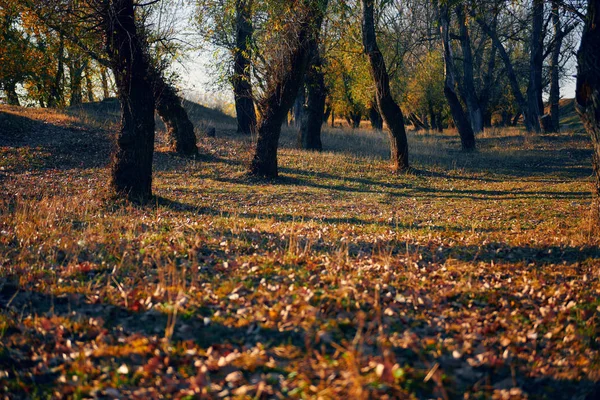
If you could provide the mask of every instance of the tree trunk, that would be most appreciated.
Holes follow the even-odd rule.
[[[460,30],[460,40],[463,57],[463,74],[464,98],[467,109],[469,115],[469,119],[473,133],[477,134],[483,131],[483,113],[476,93],[474,81],[474,66],[471,45],[471,41],[467,25],[466,16],[464,5],[457,5],[456,10],[458,18]]]
[[[281,67],[285,69],[278,79],[268,81],[264,97],[258,104],[261,116],[257,129],[258,135],[256,148],[250,169],[251,175],[267,178],[276,178],[278,174],[277,151],[282,124],[288,112],[292,106],[302,84],[311,55],[310,48],[310,40],[318,40],[321,26],[328,0],[321,0],[310,3],[311,11],[303,13],[308,20],[302,21],[296,39],[296,43],[282,59],[287,61]]]
[[[305,89],[303,83],[299,89],[292,108],[293,122],[295,127],[300,128],[303,117],[305,106],[306,98],[306,94]]]
[[[64,75],[64,39],[61,33],[60,35],[59,42],[59,48],[57,56],[57,69],[55,75],[54,80],[51,85],[49,97],[48,102],[48,107],[53,108],[58,107],[62,105],[62,90],[61,88]]]
[[[236,47],[234,51],[234,73],[232,79],[237,121],[237,133],[250,134],[255,131],[257,120],[251,82],[251,70],[250,43],[252,39],[253,32],[252,17],[252,6],[253,0],[236,0]]]
[[[595,187],[597,196],[600,196],[600,59],[598,55],[598,49],[600,45],[600,0],[589,0],[586,19],[580,47],[577,57],[578,61],[578,70],[576,88],[576,106],[586,130],[591,136],[593,147],[593,162],[595,177]],[[600,211],[600,201],[596,198],[597,211]]]
[[[373,129],[378,131],[382,131],[383,129],[383,120],[381,115],[378,110],[377,104],[377,100],[373,99],[370,104],[369,109],[369,118]]]
[[[15,106],[20,106],[20,101],[18,95],[16,91],[16,83],[12,81],[8,81],[4,83],[4,89],[7,99],[7,101],[8,105]]]
[[[86,93],[87,97],[87,101],[91,103],[95,101],[93,90],[92,72],[90,67],[89,62],[87,63],[86,64],[85,71]]]
[[[543,104],[541,95],[542,91],[543,50],[543,37],[542,33],[544,16],[544,4],[543,0],[533,0],[532,15],[532,29],[531,40],[530,63],[529,67],[530,71],[529,83],[527,90],[527,97],[528,113],[526,116],[533,125],[536,132],[540,132],[540,124],[539,119],[543,114],[543,108],[540,110],[540,103]]]
[[[167,137],[173,150],[179,154],[185,156],[194,156],[198,154],[197,142],[193,124],[190,120],[188,115],[182,104],[182,101],[174,87],[166,81],[161,72],[156,70],[154,66],[153,68],[152,75],[156,111],[165,125],[167,132]]]
[[[70,89],[71,93],[70,104],[71,107],[81,105],[83,101],[83,71],[85,67],[80,59],[76,58],[72,59],[68,66],[69,70],[70,78]]]
[[[300,147],[304,149],[322,151],[321,132],[325,114],[325,104],[327,95],[327,91],[325,85],[325,77],[323,71],[323,61],[319,53],[318,42],[311,40],[311,55],[312,62],[308,69],[306,76],[306,106],[302,114],[301,125],[299,131],[299,141]]]
[[[372,77],[375,83],[377,104],[380,112],[389,129],[390,149],[393,170],[398,171],[409,169],[409,159],[408,144],[402,111],[393,98],[391,93],[387,69],[384,58],[378,46],[377,42],[374,19],[374,0],[362,0],[363,11],[362,16],[362,33],[364,49],[369,59]]]
[[[549,97],[551,124],[550,132],[558,132],[560,129],[560,111],[559,107],[560,97],[560,69],[559,62],[563,38],[563,34],[559,12],[559,2],[556,0],[552,0],[552,21],[554,29],[554,43],[550,63],[550,90]]]
[[[152,197],[152,166],[154,147],[154,133],[155,129],[154,112],[155,102],[151,82],[147,78],[149,71],[149,59],[135,24],[134,0],[113,0],[105,5],[102,12],[106,48],[115,78],[121,109],[121,124],[116,140],[116,150],[113,156],[111,185],[116,195],[134,201],[145,202]]]
[[[458,98],[455,87],[456,85],[454,59],[450,42],[449,21],[448,5],[444,4],[439,9],[440,36],[441,36],[444,54],[445,72],[444,94],[449,104],[451,114],[461,139],[462,150],[471,151],[475,149],[475,141],[474,132]]]
[[[511,60],[503,44],[499,39],[496,30],[490,28],[488,24],[475,13],[473,10],[471,14],[482,29],[492,40],[505,66],[507,75],[514,98],[520,109],[520,114],[524,115],[524,121],[527,132],[534,131],[540,133],[540,126],[538,116],[531,113],[527,102],[521,91],[515,70]]]

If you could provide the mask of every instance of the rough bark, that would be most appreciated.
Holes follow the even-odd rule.
[[[560,69],[559,62],[563,39],[563,34],[559,12],[559,2],[556,0],[552,0],[552,22],[554,30],[554,42],[550,62],[550,89],[549,98],[551,123],[550,130],[552,132],[558,132],[560,129],[560,111],[559,107],[560,97]]]
[[[286,64],[281,66],[283,72],[275,79],[270,80],[267,84],[265,95],[258,104],[261,116],[257,129],[258,137],[255,152],[250,168],[250,175],[266,178],[276,178],[278,174],[277,151],[282,124],[294,102],[304,78],[310,59],[310,41],[319,36],[320,29],[327,4],[327,0],[310,2],[311,12],[305,14],[306,21],[302,22],[296,38],[296,45],[290,48],[288,53],[281,61]]]
[[[439,7],[439,15],[438,15],[444,56],[445,72],[444,94],[448,102],[453,120],[456,126],[461,139],[462,150],[471,151],[475,149],[475,138],[473,129],[463,109],[456,92],[456,84],[454,58],[450,42],[449,19],[448,5],[444,4]]]
[[[479,100],[475,89],[474,76],[474,65],[469,30],[467,26],[466,15],[464,8],[466,6],[461,4],[456,7],[460,31],[460,41],[462,50],[463,62],[463,72],[464,98],[467,109],[472,130],[475,135],[483,131],[483,115]]]
[[[251,48],[249,45],[252,39],[253,29],[251,14],[253,0],[236,0],[236,47],[234,51],[234,72],[232,80],[237,120],[237,129],[238,133],[247,134],[253,133],[256,127],[257,120],[254,102],[251,80],[251,61],[250,54]]]
[[[375,29],[374,18],[374,0],[362,0],[363,11],[362,16],[362,36],[364,49],[369,59],[371,74],[375,84],[377,105],[382,116],[389,129],[390,149],[393,170],[398,171],[409,169],[409,151],[403,116],[401,109],[392,97],[387,69],[383,55],[378,47]]]
[[[600,0],[589,0],[586,19],[580,47],[577,57],[578,61],[578,70],[576,88],[576,107],[586,130],[591,136],[593,147],[593,160],[596,195],[600,197],[600,57],[598,51],[600,44]],[[600,209],[600,202],[597,198],[596,204]]]
[[[167,137],[173,150],[179,154],[185,156],[193,156],[198,154],[197,142],[193,124],[190,120],[188,115],[182,104],[182,100],[178,95],[177,90],[170,84],[165,79],[160,71],[152,70],[152,79],[156,111],[163,122],[167,130]]]
[[[116,150],[113,156],[111,176],[111,186],[116,195],[134,201],[145,202],[152,196],[152,166],[155,128],[154,113],[155,102],[151,82],[146,78],[149,71],[149,60],[135,24],[134,0],[113,0],[106,2],[102,12],[102,23],[105,34],[105,44],[115,78],[118,95],[121,107],[121,125],[116,138]]]
[[[544,15],[544,4],[543,0],[533,0],[532,11],[532,24],[530,60],[529,67],[530,73],[527,91],[527,101],[528,113],[526,116],[532,124],[537,133],[540,131],[540,122],[535,123],[543,114],[542,99],[542,81],[543,59],[543,35],[542,35]]]
[[[323,60],[319,54],[318,44],[315,40],[311,40],[311,61],[306,76],[306,104],[302,116],[299,132],[298,139],[300,147],[304,149],[322,151],[321,131],[325,116],[325,107],[327,92],[325,85],[325,78],[323,70]]]

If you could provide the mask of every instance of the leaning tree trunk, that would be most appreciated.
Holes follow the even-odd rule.
[[[154,147],[154,133],[155,129],[154,112],[155,102],[151,83],[147,76],[149,72],[149,59],[135,25],[134,0],[113,0],[107,3],[102,11],[103,27],[105,34],[106,48],[115,78],[121,109],[121,124],[116,140],[116,150],[113,156],[111,180],[111,186],[116,195],[135,201],[143,202],[152,197],[152,166]]]
[[[515,100],[519,107],[521,113],[524,117],[525,127],[528,132],[534,131],[540,133],[540,125],[538,116],[531,113],[527,102],[521,91],[515,70],[511,60],[503,44],[500,40],[495,29],[492,29],[481,17],[477,15],[475,11],[471,11],[471,16],[475,18],[476,21],[487,35],[491,38],[496,49],[505,66],[507,77]]]
[[[559,12],[559,4],[557,0],[552,0],[552,21],[554,29],[554,43],[551,56],[550,65],[550,88],[549,99],[550,109],[551,127],[550,131],[557,132],[560,130],[560,110],[559,106],[560,98],[560,68],[559,63],[563,39],[563,34]]]
[[[578,52],[578,70],[576,88],[576,107],[587,131],[591,136],[593,147],[593,161],[595,176],[595,187],[597,196],[600,196],[600,57],[598,57],[598,49],[600,45],[600,0],[589,0],[587,14],[580,48]],[[600,213],[600,200],[596,199],[596,204]]]
[[[85,73],[86,91],[87,101],[91,103],[95,101],[93,90],[92,71],[88,61],[87,63],[86,61]]]
[[[479,100],[476,93],[474,81],[474,64],[471,43],[464,5],[460,5],[456,7],[456,12],[458,17],[460,30],[460,40],[463,57],[463,70],[464,92],[464,97],[473,133],[477,134],[483,131],[483,115]]]
[[[445,73],[444,93],[449,105],[452,117],[456,126],[461,139],[462,150],[471,151],[475,149],[475,138],[473,129],[463,109],[455,89],[456,85],[454,59],[450,42],[449,21],[449,14],[447,4],[443,4],[439,10],[439,23],[444,55]],[[477,123],[481,123],[481,118],[479,118]]]
[[[152,81],[153,85],[156,111],[165,125],[167,132],[167,137],[173,150],[181,155],[188,156],[193,156],[198,154],[198,150],[196,142],[196,138],[193,125],[187,113],[182,104],[182,100],[178,95],[177,90],[170,84],[165,79],[160,71],[154,69],[152,72]]]
[[[404,120],[402,112],[400,108],[393,98],[391,93],[388,73],[384,58],[378,46],[377,41],[374,20],[374,0],[362,0],[363,11],[362,16],[362,37],[365,52],[368,56],[371,69],[371,74],[376,87],[376,97],[379,110],[389,130],[390,150],[393,170],[398,171],[405,170],[409,168],[408,142],[404,125]]]
[[[236,0],[236,47],[234,53],[234,73],[231,81],[233,88],[237,122],[238,127],[237,129],[238,133],[249,134],[253,133],[256,127],[257,118],[254,103],[250,71],[251,73],[250,47],[249,45],[252,39],[253,29],[251,14],[253,0]]]
[[[277,151],[282,124],[294,102],[296,96],[303,82],[305,73],[310,59],[310,40],[318,38],[325,10],[327,6],[327,0],[320,0],[310,3],[311,10],[307,10],[303,14],[307,21],[301,21],[299,31],[295,39],[296,43],[283,58],[286,62],[281,66],[285,70],[275,79],[271,79],[267,84],[265,95],[258,105],[260,110],[261,118],[257,128],[258,136],[255,152],[250,168],[250,175],[267,178],[276,178],[278,174]]]
[[[323,60],[319,53],[318,44],[317,40],[311,40],[310,44],[312,57],[312,62],[309,67],[306,76],[306,105],[303,112],[299,132],[299,144],[302,149],[322,151],[321,132],[325,114],[325,107],[327,92],[325,85],[325,79],[323,71]]]

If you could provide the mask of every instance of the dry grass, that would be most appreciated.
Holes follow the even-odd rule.
[[[395,176],[389,173],[385,135],[369,131],[327,130],[323,139],[327,152],[316,154],[293,149],[295,133],[286,129],[280,156],[281,179],[270,183],[248,179],[245,174],[252,141],[220,128],[217,139],[201,138],[201,159],[185,160],[158,149],[155,164],[155,204],[143,208],[106,202],[108,138],[98,125],[80,125],[76,119],[49,112],[1,108],[19,130],[2,132],[0,183],[0,391],[10,398],[87,397],[156,398],[164,397],[247,398],[569,398],[586,395],[599,379],[600,257],[598,233],[590,218],[590,152],[587,138],[577,133],[525,138],[517,131],[493,131],[480,138],[478,153],[461,153],[455,135],[410,135],[414,172]]]

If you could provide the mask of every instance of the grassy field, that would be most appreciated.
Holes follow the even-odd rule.
[[[478,152],[462,154],[456,135],[410,134],[412,173],[399,175],[390,174],[385,136],[378,132],[331,129],[324,131],[324,154],[294,150],[295,133],[286,130],[280,155],[281,178],[275,182],[254,181],[245,175],[253,141],[235,135],[225,119],[216,121],[218,138],[200,138],[202,156],[196,160],[182,159],[166,151],[159,137],[155,161],[155,203],[144,207],[109,202],[107,191],[110,126],[82,114],[1,107],[0,115],[0,393],[9,398],[321,398],[405,398],[584,399],[600,379],[600,236],[591,214],[591,154],[588,136],[579,132],[525,137],[520,130],[491,130],[478,138]]]

